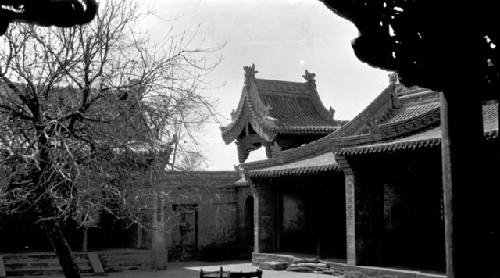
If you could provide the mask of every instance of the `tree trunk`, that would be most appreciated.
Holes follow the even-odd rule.
[[[35,125],[38,134],[39,162],[40,170],[33,175],[33,183],[37,185],[37,196],[44,196],[37,206],[38,213],[41,219],[50,219],[41,222],[41,226],[50,241],[52,246],[55,251],[66,278],[81,278],[80,273],[72,255],[71,249],[64,235],[57,217],[57,208],[50,194],[46,194],[47,186],[55,182],[59,182],[58,178],[60,177],[58,173],[53,170],[57,167],[53,167],[49,151],[50,145],[45,132],[45,126],[41,117],[40,106],[38,106],[32,110],[37,121]]]
[[[51,220],[46,222],[42,226],[43,230],[45,231],[59,259],[59,263],[63,269],[64,275],[67,278],[81,278],[78,266],[76,264],[71,252],[71,248],[67,242],[60,226],[57,220]]]

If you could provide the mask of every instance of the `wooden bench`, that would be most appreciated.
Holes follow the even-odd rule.
[[[262,271],[260,270],[245,272],[242,271],[238,272],[224,271],[222,265],[219,270],[213,271],[203,271],[203,269],[200,270],[200,278],[251,278],[253,277],[262,278]]]
[[[200,278],[227,278],[229,277],[229,273],[227,272],[228,271],[224,272],[222,267],[221,265],[220,270],[210,271],[203,271],[203,269],[200,270]]]

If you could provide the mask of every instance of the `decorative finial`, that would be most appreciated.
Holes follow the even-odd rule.
[[[244,66],[243,68],[245,72],[245,77],[246,79],[251,78],[255,78],[255,74],[259,72],[256,69],[255,71],[255,66],[252,62],[252,66]]]
[[[230,111],[231,120],[234,121],[235,121],[237,117],[237,113],[233,108],[231,112]]]
[[[332,119],[334,119],[334,115],[336,111],[335,112],[335,108],[334,110],[330,105],[329,109],[329,113]]]
[[[388,76],[389,76],[389,80],[390,84],[399,84],[399,81],[398,74],[395,72],[391,73],[389,73]]]
[[[311,73],[307,70],[305,70],[305,74],[302,77],[306,80],[307,84],[311,85],[314,88],[316,88],[316,84],[315,75],[316,77],[315,73]]]

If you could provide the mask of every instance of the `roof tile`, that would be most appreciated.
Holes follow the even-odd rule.
[[[340,170],[338,163],[336,162],[334,154],[332,152],[328,152],[316,156],[298,161],[270,167],[260,169],[256,170],[252,170],[248,171],[248,176],[251,177],[261,177],[259,178],[268,177],[293,176],[307,174],[324,172],[334,170]]]
[[[298,130],[309,129],[313,130],[317,129],[333,131],[334,122],[332,118],[325,118],[321,116],[315,108],[309,97],[301,95],[297,96],[269,94],[265,94],[261,96],[264,103],[271,107],[270,116],[277,119],[278,128],[284,131],[289,130]]]
[[[332,117],[330,117],[323,106],[319,107],[318,103],[314,103],[314,96],[310,89],[303,83],[273,80],[255,79],[255,83],[261,99],[266,106],[270,107],[270,116],[277,120],[277,126],[278,132],[286,133],[292,131],[316,131],[331,132],[335,130],[335,123]]]
[[[403,107],[392,112],[390,117],[386,120],[381,123],[382,124],[387,125],[396,123],[404,121],[411,119],[428,112],[439,108],[439,102],[433,102],[429,103],[425,103],[425,104]]]

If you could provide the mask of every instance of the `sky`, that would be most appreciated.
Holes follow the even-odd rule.
[[[213,54],[214,58],[221,56],[223,61],[205,79],[211,84],[202,93],[207,96],[219,100],[215,110],[222,116],[218,118],[223,125],[230,123],[230,112],[237,107],[244,83],[244,75],[243,66],[254,64],[258,72],[256,78],[304,82],[302,76],[305,70],[316,74],[317,89],[325,107],[335,109],[335,119],[350,120],[375,98],[389,84],[388,72],[373,68],[359,61],[355,56],[351,47],[351,42],[359,34],[352,23],[334,14],[318,0],[142,0],[148,3],[155,15],[142,23],[142,27],[151,33],[152,39],[162,39],[170,28],[177,33],[197,31],[197,43],[202,46],[211,47],[225,45],[221,50]],[[233,143],[225,145],[220,134],[219,123],[211,121],[195,133],[199,143],[199,148],[207,159],[207,170],[233,170],[238,163],[236,147]],[[252,161],[265,158],[265,152],[262,148],[250,154],[248,161]]]

